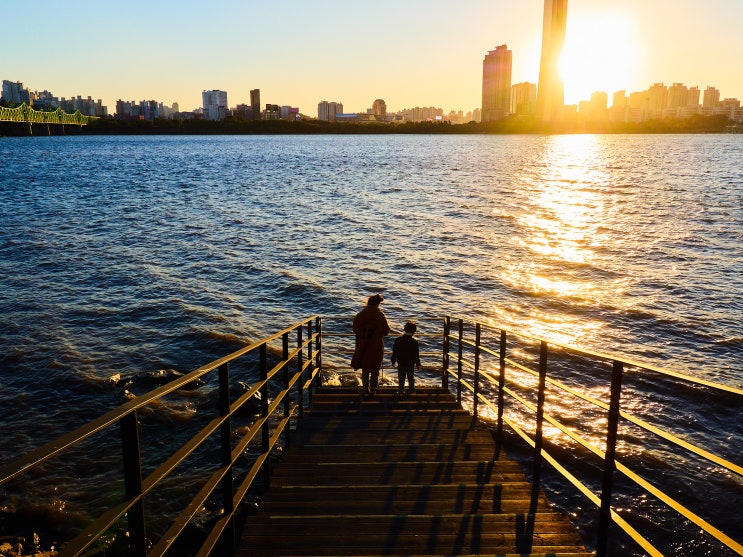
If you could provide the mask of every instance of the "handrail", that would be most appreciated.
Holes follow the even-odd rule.
[[[609,362],[620,362],[626,365],[639,368],[686,381],[734,394],[743,396],[743,389],[736,388],[731,386],[703,379],[646,363],[642,363],[625,356],[617,355],[612,355],[580,348],[551,340],[548,340],[550,346],[557,347],[572,353]],[[493,331],[504,331],[508,335],[513,335],[540,343],[543,339],[530,334],[516,331],[510,329],[482,323],[480,325]],[[461,321],[464,323],[479,324],[475,320],[453,317],[449,318],[454,321]]]
[[[742,390],[637,362],[628,358],[588,351],[550,341],[548,345],[565,352],[612,363],[611,403],[602,402],[552,377],[547,377],[548,343],[542,339],[473,321],[446,317],[444,346],[453,353],[444,355],[444,375],[454,377],[459,394],[463,386],[472,393],[473,412],[477,415],[479,401],[487,405],[498,417],[498,433],[502,432],[502,423],[506,424],[534,448],[534,483],[539,484],[539,464],[543,460],[548,462],[586,497],[600,509],[597,525],[597,556],[606,555],[610,521],[618,526],[650,555],[662,555],[658,550],[611,507],[614,472],[619,472],[631,480],[644,491],[656,497],[670,508],[739,555],[743,555],[743,545],[724,533],[616,459],[617,427],[620,419],[625,420],[660,438],[697,455],[732,473],[743,476],[743,467],[643,420],[620,408],[621,383],[625,365],[706,386],[732,395],[743,395]],[[608,413],[609,418],[605,451],[595,445],[544,411],[544,391],[546,383]],[[603,484],[600,496],[595,494],[582,482],[567,470],[541,443],[542,420],[547,422],[605,462]],[[507,340],[514,337],[540,343],[539,372],[506,356]],[[506,385],[508,369],[526,373],[540,381],[536,405]],[[534,439],[514,421],[503,415],[505,396],[536,416],[536,431]],[[484,345],[481,333],[482,327],[500,333],[500,347],[496,351]],[[483,353],[499,358],[499,371],[483,370],[480,360]],[[484,380],[492,386],[499,398],[496,405],[483,394],[479,383]],[[473,379],[471,383],[464,380],[462,369],[469,369]],[[469,337],[464,334],[465,321],[469,326]],[[448,362],[453,362],[457,369],[448,369]],[[454,321],[458,324],[456,334],[452,330]]]
[[[221,485],[224,511],[202,545],[199,555],[208,555],[219,546],[221,555],[235,554],[235,522],[238,506],[260,475],[268,486],[270,473],[269,458],[283,435],[287,446],[289,442],[288,429],[291,421],[301,417],[306,395],[310,395],[320,376],[321,317],[313,315],[279,332],[249,344],[230,354],[198,368],[161,387],[135,398],[77,429],[0,468],[0,486],[85,441],[96,433],[107,431],[118,425],[120,429],[126,491],[124,498],[106,510],[73,539],[63,545],[59,551],[62,557],[82,555],[113,526],[126,515],[128,519],[130,553],[137,557],[165,555],[183,532],[189,522]],[[137,411],[215,370],[219,371],[219,413],[143,479],[140,453]],[[147,548],[144,499],[200,447],[219,432],[222,461],[151,549]],[[234,400],[231,400],[229,375],[230,364],[257,351],[261,378]],[[231,420],[242,407],[257,395],[261,398],[259,418],[238,438],[233,440]],[[261,449],[248,469],[240,485],[234,488],[235,464],[245,461],[245,451],[251,443],[261,438]],[[281,356],[269,370],[267,351],[269,344],[278,340],[282,341]],[[289,351],[289,336],[296,333],[296,347]],[[272,400],[268,401],[269,385],[278,385]],[[296,400],[291,399],[296,391]]]

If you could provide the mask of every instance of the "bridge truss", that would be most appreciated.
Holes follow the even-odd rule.
[[[78,110],[71,114],[63,111],[59,107],[53,111],[37,111],[24,103],[19,106],[12,108],[4,107],[0,107],[0,121],[11,122],[50,124],[61,124],[86,125],[99,118],[84,115]]]

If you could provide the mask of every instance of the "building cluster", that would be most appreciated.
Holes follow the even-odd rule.
[[[339,102],[320,101],[318,104],[318,114],[317,119],[322,121],[339,122],[390,122],[394,120],[394,115],[387,112],[386,102],[382,99],[376,99],[373,103],[371,108],[362,113],[343,113],[343,104]]]
[[[624,90],[613,93],[612,106],[608,108],[608,95],[603,92],[595,92],[590,100],[579,103],[576,111],[594,120],[605,119],[614,122],[644,122],[650,120],[673,118],[682,119],[700,115],[708,116],[723,115],[734,121],[743,122],[743,110],[740,99],[730,98],[721,99],[719,90],[713,87],[707,87],[702,95],[698,87],[687,87],[679,82],[667,87],[660,82],[643,91],[627,94]]]
[[[696,115],[712,116],[723,115],[737,122],[743,122],[743,111],[740,100],[732,98],[720,100],[720,91],[713,87],[707,87],[702,96],[698,87],[688,87],[680,83],[675,83],[669,87],[657,82],[647,90],[628,94],[624,90],[613,93],[611,108],[608,104],[609,94],[599,91],[593,93],[590,100],[581,101],[576,105],[564,105],[564,86],[559,76],[559,56],[565,41],[567,13],[567,0],[545,0],[541,58],[538,84],[528,83],[511,84],[513,52],[504,44],[487,53],[483,61],[482,86],[482,122],[498,121],[512,115],[536,117],[546,122],[583,120],[587,122],[640,123],[652,120],[691,118]]]
[[[2,99],[8,103],[15,104],[25,103],[39,110],[54,110],[58,108],[66,112],[80,111],[83,115],[103,117],[108,115],[107,108],[103,105],[101,100],[93,100],[89,95],[86,99],[79,96],[68,99],[64,97],[58,98],[48,91],[32,91],[24,86],[22,82],[15,82],[3,79],[2,86]]]
[[[584,100],[575,105],[562,105],[562,114],[553,114],[553,118],[578,119],[595,122],[639,123],[670,118],[683,119],[699,115],[723,115],[735,121],[743,122],[743,110],[740,99],[730,98],[721,99],[720,90],[708,86],[703,93],[696,87],[688,87],[679,82],[667,87],[662,83],[656,83],[646,90],[628,93],[624,90],[613,93],[610,107],[608,93],[600,91],[594,92],[589,100]],[[537,101],[537,83],[511,83],[512,52],[504,44],[486,54],[483,64],[482,91],[482,122],[498,121],[510,115],[527,116],[540,116]]]
[[[117,100],[116,105],[116,116],[122,118],[132,120],[152,120],[160,118],[170,119],[179,114],[179,107],[178,103],[174,103],[170,107],[154,100],[137,102],[135,101],[129,101]]]
[[[596,91],[590,98],[575,105],[564,105],[564,87],[559,74],[559,57],[565,42],[567,15],[567,0],[544,0],[542,44],[538,84],[525,82],[512,84],[513,53],[503,44],[488,52],[483,61],[481,108],[467,113],[451,111],[446,115],[441,108],[417,107],[389,113],[384,99],[376,99],[364,113],[346,113],[341,102],[319,101],[316,119],[331,122],[384,122],[391,123],[414,122],[439,122],[458,123],[499,121],[509,117],[532,117],[544,122],[569,121],[636,123],[669,118],[682,119],[700,115],[723,115],[737,122],[743,122],[743,111],[740,100],[731,98],[721,99],[719,90],[708,86],[702,94],[699,88],[676,83],[669,87],[657,82],[647,90],[628,94],[624,90],[613,93],[611,108],[607,92]],[[241,121],[262,120],[281,120],[294,121],[301,118],[299,108],[261,103],[259,88],[250,91],[250,103],[229,108],[227,92],[220,90],[203,90],[202,106],[191,112],[180,112],[177,103],[171,106],[152,100],[141,102],[117,100],[114,118],[130,120],[153,120],[162,118],[195,119],[221,121],[230,116]],[[20,83],[5,80],[2,85],[2,99],[9,103],[26,103],[40,110],[59,108],[71,112],[78,110],[87,116],[107,116],[107,107],[89,98],[58,99],[48,92],[32,92]]]
[[[220,121],[229,116],[242,120],[276,119],[295,120],[299,118],[299,109],[295,107],[270,104],[261,107],[259,88],[250,91],[250,104],[239,104],[232,109],[228,108],[226,91],[212,90],[202,92],[202,107],[190,112],[181,112],[178,103],[174,103],[169,106],[156,100],[126,101],[118,99],[113,118],[126,120],[185,119],[203,119]],[[47,91],[32,91],[21,82],[3,80],[1,99],[10,104],[18,104],[25,103],[37,110],[53,110],[58,107],[67,112],[81,111],[82,115],[104,117],[109,115],[107,107],[103,105],[101,100],[85,99],[80,96],[70,99],[58,98]]]
[[[339,102],[320,101],[318,104],[317,119],[322,121],[337,122],[382,122],[393,123],[416,122],[448,122],[454,124],[463,124],[472,121],[480,122],[480,110],[476,109],[465,114],[463,111],[451,111],[445,115],[443,108],[427,107],[421,107],[407,108],[393,112],[387,111],[386,104],[383,99],[376,99],[370,108],[361,113],[343,113],[343,103]]]

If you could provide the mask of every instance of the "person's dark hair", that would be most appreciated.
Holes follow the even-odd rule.
[[[377,294],[370,296],[368,299],[367,304],[371,306],[379,306],[379,305],[384,299],[381,294]]]
[[[404,326],[404,331],[407,333],[415,333],[417,329],[417,324],[413,321],[408,321]]]

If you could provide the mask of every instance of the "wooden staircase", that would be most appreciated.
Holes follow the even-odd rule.
[[[393,389],[382,388],[373,398],[364,398],[356,390],[328,386],[314,395],[310,411],[300,422],[293,444],[273,470],[270,489],[265,493],[255,516],[248,517],[237,553],[242,556],[519,555],[571,557],[589,555],[568,518],[552,509],[541,492],[534,493],[519,465],[498,454],[490,431],[471,417],[448,391],[436,388],[419,388],[415,394],[398,397]]]

